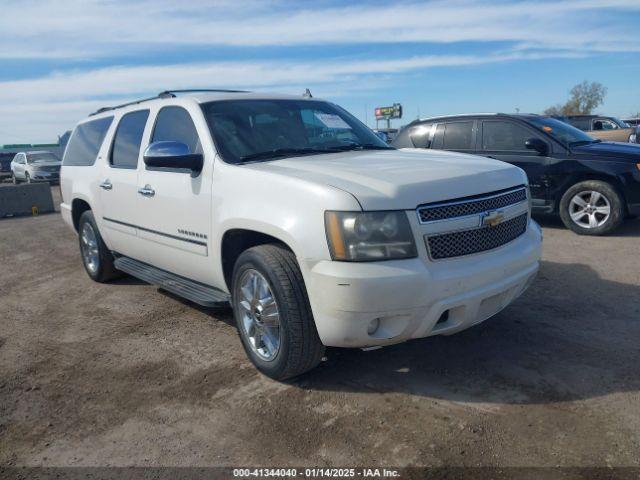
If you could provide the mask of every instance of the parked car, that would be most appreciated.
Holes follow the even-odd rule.
[[[370,129],[340,107],[318,99],[224,91],[195,92],[165,92],[156,98],[102,110],[76,125],[64,155],[61,179],[63,219],[78,233],[81,256],[89,277],[103,283],[123,271],[207,307],[231,303],[243,346],[254,365],[271,378],[282,379],[301,374],[320,363],[325,347],[375,347],[432,335],[455,333],[490,318],[526,290],[538,269],[542,231],[530,217],[526,174],[520,169],[496,160],[439,152],[401,152],[385,144]]]
[[[383,140],[387,143],[391,143],[397,134],[398,130],[397,128],[382,128],[380,129],[374,129],[373,131]]]
[[[28,151],[26,152],[20,152],[15,155],[11,163],[12,178],[15,185],[20,182],[32,183],[33,182],[45,182],[58,183],[61,166],[61,160],[53,153],[46,151]]]
[[[640,126],[640,118],[626,118],[622,120],[624,123],[632,127],[636,127]]]
[[[527,173],[531,190],[533,212],[559,215],[566,226],[578,234],[599,235],[611,232],[619,226],[627,215],[640,215],[640,147],[636,145],[605,142],[595,139],[578,129],[558,120],[537,115],[475,114],[434,118],[413,122],[400,132],[393,145],[399,148],[418,148],[450,150],[484,156],[504,161],[520,167]]]
[[[586,132],[591,136],[595,138],[608,141],[625,142],[635,143],[635,128],[617,118],[597,115],[572,115],[568,116],[555,116],[553,117]]]
[[[11,166],[11,162],[15,155],[14,153],[0,152],[0,182],[7,178],[11,178],[12,176]]]

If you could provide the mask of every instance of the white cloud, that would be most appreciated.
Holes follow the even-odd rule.
[[[324,2],[294,2],[282,0],[192,0],[184,3],[173,0],[64,0],[4,0],[0,17],[0,60],[43,59],[69,61],[75,69],[54,68],[51,73],[34,78],[0,82],[0,137],[14,141],[48,141],[97,107],[152,94],[167,88],[222,87],[298,92],[309,86],[316,93],[330,97],[362,95],[365,91],[390,85],[396,76],[438,67],[467,66],[510,61],[581,56],[604,52],[640,52],[636,31],[623,22],[607,21],[615,14],[640,12],[640,0],[529,0],[510,2],[503,0],[416,0],[342,6]],[[190,63],[122,66],[125,57],[142,58],[148,54],[160,59],[164,51],[191,52],[195,46],[203,59],[220,47],[264,47],[280,47],[278,60],[204,61]],[[391,59],[375,50],[380,44],[412,42],[412,51],[429,52],[434,43],[482,43],[482,50],[456,46],[464,54],[407,56]],[[347,57],[297,60],[295,50],[281,47],[328,46],[327,52],[338,52],[341,45],[361,45],[359,57]],[[83,59],[110,66],[89,69]],[[2,77],[10,78],[11,72],[4,71]]]
[[[214,85],[221,88],[240,88],[293,93],[301,93],[308,86],[318,96],[332,97],[361,95],[369,89],[380,88],[382,82],[397,75],[431,68],[463,66],[552,57],[557,58],[575,57],[580,55],[572,52],[554,52],[550,54],[515,52],[506,54],[479,56],[418,56],[388,60],[355,60],[347,59],[317,62],[288,61],[270,62],[263,61],[245,62],[214,62],[150,66],[124,66],[103,68],[87,71],[58,72],[41,78],[0,82],[0,131],[14,139],[46,141],[72,126],[90,112],[102,106],[116,104],[157,93],[168,88],[205,88]]]
[[[0,24],[0,57],[11,58],[91,58],[97,55],[123,55],[123,51],[136,52],[183,46],[247,46],[351,44],[414,42],[446,43],[468,41],[525,43],[536,47],[605,51],[638,50],[632,26],[625,29],[602,22],[603,14],[624,11],[640,11],[640,2],[633,0],[522,1],[516,2],[467,0],[391,2],[385,4],[330,7],[307,7],[302,3],[276,1],[224,2],[152,0],[133,2],[118,0],[107,2],[72,0],[61,2],[51,0],[31,1],[4,4]]]

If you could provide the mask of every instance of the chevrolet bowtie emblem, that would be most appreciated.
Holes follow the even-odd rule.
[[[502,223],[504,219],[504,213],[501,211],[495,210],[497,211],[493,211],[485,213],[481,216],[481,226],[495,227]]]

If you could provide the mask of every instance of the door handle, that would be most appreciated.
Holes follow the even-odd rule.
[[[114,187],[113,186],[109,179],[107,179],[104,181],[99,185],[100,187],[101,188],[105,190],[110,190]]]
[[[146,184],[145,187],[138,189],[138,193],[144,196],[151,197],[155,196],[155,190],[152,189],[150,185]]]

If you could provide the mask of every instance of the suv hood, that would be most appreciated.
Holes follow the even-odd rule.
[[[571,154],[582,156],[587,156],[591,158],[595,156],[600,157],[611,157],[623,161],[632,161],[636,163],[640,161],[640,145],[631,143],[613,142],[599,142],[571,148]]]
[[[332,186],[350,193],[355,196],[364,210],[411,210],[421,204],[476,195],[528,183],[526,175],[521,169],[506,163],[481,157],[451,152],[427,150],[380,150],[337,153],[290,158],[248,165],[248,167]]]
[[[50,167],[52,166],[61,167],[62,163],[58,161],[56,162],[42,162],[29,164],[29,166],[30,166],[37,169],[37,168],[44,167]]]

